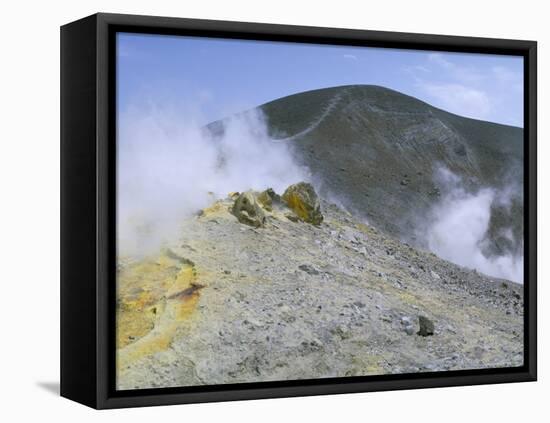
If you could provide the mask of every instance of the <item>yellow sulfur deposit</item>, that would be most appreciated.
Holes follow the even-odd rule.
[[[121,371],[133,362],[145,356],[167,349],[170,345],[177,328],[184,322],[191,317],[199,299],[200,291],[203,286],[197,283],[195,267],[184,259],[179,259],[174,255],[164,253],[156,260],[144,260],[137,263],[128,265],[119,272],[118,279],[117,328],[117,366]]]
[[[302,221],[316,225],[320,225],[324,219],[320,209],[320,201],[311,184],[303,182],[292,185],[287,188],[282,197],[288,206]]]

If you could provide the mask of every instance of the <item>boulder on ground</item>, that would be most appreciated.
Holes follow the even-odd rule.
[[[302,221],[316,225],[320,225],[323,220],[323,216],[321,212],[320,203],[319,199],[312,185],[305,182],[301,182],[292,185],[287,188],[282,197],[283,200],[288,206]]]
[[[272,211],[273,203],[276,202],[280,201],[280,196],[277,194],[275,192],[272,188],[268,188],[260,193],[257,197],[257,200],[264,209],[268,211]]]
[[[419,315],[419,326],[420,328],[418,332],[418,335],[423,336],[429,336],[434,334],[434,325],[433,321],[432,321],[426,317],[421,315],[420,317]]]
[[[252,191],[247,191],[240,194],[236,199],[231,209],[231,213],[236,216],[239,222],[254,227],[260,227],[264,225],[266,217],[262,208],[258,203],[256,197]]]

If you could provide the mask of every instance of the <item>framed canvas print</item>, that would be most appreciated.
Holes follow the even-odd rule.
[[[61,395],[96,408],[105,408],[525,381],[536,380],[536,42],[105,14],[95,14],[61,28],[61,254]]]

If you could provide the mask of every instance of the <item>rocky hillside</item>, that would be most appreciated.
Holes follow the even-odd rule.
[[[431,209],[446,193],[446,186],[437,178],[436,171],[441,166],[461,178],[465,189],[473,192],[482,188],[505,190],[511,195],[511,206],[494,203],[485,248],[487,255],[523,254],[523,130],[519,128],[464,118],[433,107],[417,99],[383,87],[363,85],[355,85],[323,89],[301,93],[275,100],[260,107],[267,120],[272,137],[292,146],[297,160],[311,171],[313,183],[323,196],[336,199],[352,213],[367,219],[376,227],[398,239],[422,245],[422,240],[416,238]],[[222,120],[208,126],[213,133],[220,134],[225,129]]]
[[[304,183],[290,187],[280,196],[274,191],[234,193],[183,222],[179,240],[150,258],[118,258],[117,348],[118,388],[125,389],[266,381],[519,366],[523,363],[523,297],[521,286],[507,281],[493,279],[442,260],[430,253],[397,241],[371,226],[365,225],[348,213],[318,197],[310,185]]]

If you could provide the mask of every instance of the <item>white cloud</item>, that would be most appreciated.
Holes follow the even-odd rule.
[[[521,80],[521,75],[518,74],[514,72],[509,69],[502,66],[495,66],[492,68],[492,72],[494,75],[499,81],[504,83],[509,82],[516,82],[520,80]]]
[[[455,65],[451,62],[444,58],[442,54],[440,53],[432,53],[428,55],[428,60],[432,63],[436,64],[444,68],[451,69],[455,68]]]
[[[456,83],[435,83],[419,82],[417,85],[431,97],[435,99],[438,104],[433,104],[451,112],[459,115],[481,119],[488,117],[492,109],[491,103],[489,97],[484,91]]]
[[[431,73],[431,70],[428,68],[424,66],[420,65],[415,65],[417,66],[413,66],[412,69],[413,70],[419,71],[425,73]]]
[[[472,118],[521,127],[523,123],[523,107],[524,77],[520,58],[467,54],[433,52],[423,55],[423,59],[406,65],[401,68],[401,72],[409,78],[408,83],[412,85],[411,94],[416,97],[432,105],[456,114]]]
[[[508,88],[511,88],[518,92],[523,92],[523,74],[515,72],[505,67],[501,66],[494,66],[491,70],[493,75],[499,83]]]
[[[458,65],[444,57],[441,53],[433,53],[428,55],[429,62],[448,72],[452,78],[464,83],[468,83],[479,82],[487,78],[486,76],[477,69],[470,66],[464,66]]]
[[[518,125],[518,119],[513,119],[508,115],[504,120],[501,116],[505,110],[502,102],[512,93],[522,93],[523,74],[504,66],[475,66],[452,54],[432,53],[427,55],[425,61],[402,69],[413,78],[418,96],[434,106],[459,115],[477,119],[498,121],[502,123]],[[498,115],[501,119],[495,119]]]
[[[358,57],[356,55],[350,54],[345,54],[342,56],[346,59],[353,60],[358,60]]]
[[[412,66],[407,66],[403,68],[404,72],[410,75],[414,78],[416,82],[420,82],[420,76],[430,74],[432,70],[425,66],[419,65],[414,65]]]

